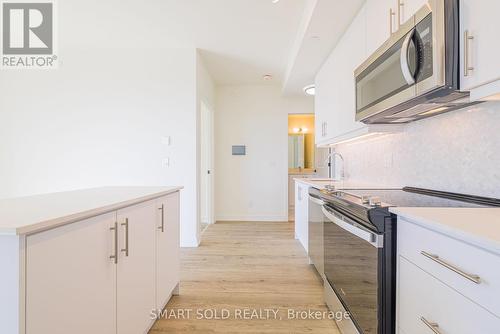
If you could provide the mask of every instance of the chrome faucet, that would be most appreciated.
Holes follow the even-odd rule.
[[[330,159],[335,159],[336,156],[340,158],[342,162],[342,166],[340,178],[340,181],[343,181],[345,178],[345,162],[344,158],[341,154],[337,152],[333,152],[333,153],[328,154],[327,158],[325,162],[325,163],[329,163],[330,161]],[[336,163],[333,165],[336,166]],[[329,166],[330,168],[332,167],[330,166]]]

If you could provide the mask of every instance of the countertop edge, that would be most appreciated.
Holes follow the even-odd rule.
[[[26,236],[70,224],[121,209],[161,197],[177,192],[185,188],[181,186],[176,186],[167,190],[156,192],[146,195],[104,206],[56,218],[31,224],[32,225],[16,228],[12,228],[0,229],[0,236]]]
[[[389,209],[391,213],[393,213],[408,220],[409,222],[423,227],[438,233],[442,234],[473,246],[482,249],[500,256],[500,243],[493,240],[484,238],[464,231],[456,228],[451,227],[448,225],[440,223],[436,220],[429,219],[416,214],[408,213],[404,207],[394,207]]]

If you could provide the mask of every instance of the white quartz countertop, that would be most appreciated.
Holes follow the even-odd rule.
[[[413,208],[399,207],[397,208],[391,208],[390,211],[414,223],[449,236],[467,243],[477,246],[495,253],[500,254],[500,208]]]
[[[161,197],[180,190],[183,187],[106,187],[48,194],[16,198],[0,199],[0,235],[17,235],[30,234],[85,219],[139,203]]]

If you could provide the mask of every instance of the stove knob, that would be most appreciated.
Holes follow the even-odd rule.
[[[381,206],[381,201],[380,197],[376,196],[374,196],[369,198],[369,205],[372,206]]]

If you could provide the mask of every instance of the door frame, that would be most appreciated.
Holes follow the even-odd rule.
[[[209,103],[202,98],[200,101],[200,169],[200,178],[207,177],[206,189],[203,189],[201,181],[200,184],[200,225],[202,220],[202,212],[201,207],[206,204],[206,213],[207,211],[206,220],[209,225],[215,223],[214,206],[214,198],[215,194],[214,187],[214,140],[214,114],[213,109]],[[207,203],[203,203],[202,192],[206,192]],[[209,140],[205,143],[203,136],[207,131]],[[203,170],[204,165],[203,163],[204,159],[208,160],[207,165],[207,169]],[[204,149],[204,144],[208,144],[208,149]],[[203,113],[207,113],[208,117],[204,117]],[[209,170],[211,174],[207,174]],[[204,155],[208,152],[207,156]],[[207,121],[207,125],[204,121]]]

